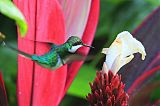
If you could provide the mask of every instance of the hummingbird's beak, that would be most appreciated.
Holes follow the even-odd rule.
[[[83,44],[83,46],[91,48],[95,48],[94,47],[86,44]]]

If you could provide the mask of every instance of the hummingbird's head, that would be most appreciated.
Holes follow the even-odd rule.
[[[70,46],[69,51],[69,52],[74,53],[76,51],[78,51],[76,50],[83,46],[93,48],[95,47],[93,47],[83,43],[81,39],[79,37],[75,36],[72,36],[68,38],[70,39],[67,40],[67,44],[68,42]]]

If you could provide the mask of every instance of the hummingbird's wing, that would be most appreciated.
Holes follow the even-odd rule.
[[[90,55],[89,56],[78,54],[72,54],[68,56],[67,56],[64,61],[66,63],[64,64],[69,64],[75,61],[86,61],[91,60],[95,57]]]
[[[58,46],[56,44],[52,43],[51,45],[51,49],[54,49]]]

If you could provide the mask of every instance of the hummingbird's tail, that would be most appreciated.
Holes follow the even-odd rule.
[[[17,52],[22,55],[31,59],[32,55],[26,53],[17,49],[6,43],[4,42],[6,41],[2,41],[2,46],[10,49]]]
[[[4,47],[6,47],[12,50],[17,52],[22,55],[31,59],[31,55],[23,52],[24,51],[21,51],[15,48],[8,44],[6,44],[5,40],[4,42],[5,36],[5,35],[0,32],[0,44]]]

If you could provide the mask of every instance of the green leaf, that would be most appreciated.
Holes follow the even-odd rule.
[[[89,84],[89,82],[93,82],[94,79],[96,74],[96,69],[88,65],[83,65],[78,73],[78,74],[74,80],[72,84],[67,93],[71,95],[77,96],[83,98],[84,98],[88,95],[87,94],[91,92]]]
[[[151,93],[150,99],[152,103],[153,102],[160,99],[160,86],[159,88],[155,88]]]
[[[24,17],[20,11],[12,2],[13,1],[7,0],[0,0],[0,13],[1,13],[10,18],[14,20],[15,20],[18,25],[20,29],[21,37],[24,37],[26,33],[28,28],[27,23]]]
[[[160,6],[160,0],[144,0],[147,2],[151,4],[152,5],[156,6]]]

